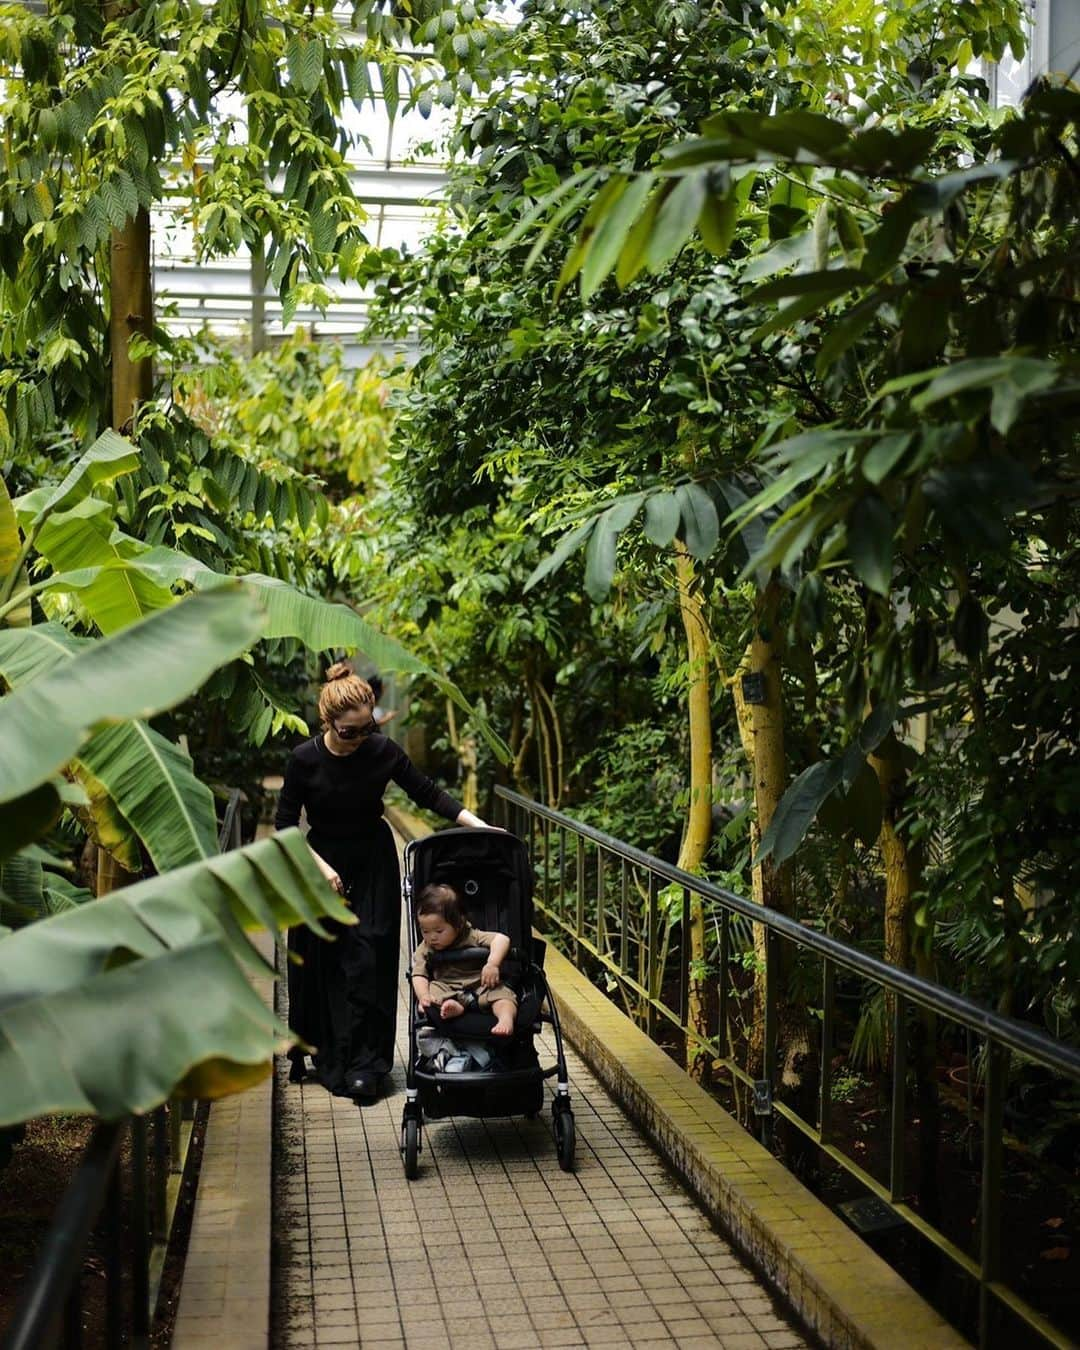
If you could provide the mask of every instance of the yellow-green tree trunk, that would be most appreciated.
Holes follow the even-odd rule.
[[[712,735],[711,718],[710,635],[695,574],[694,561],[682,545],[675,546],[680,614],[686,639],[688,664],[688,713],[690,752],[690,801],[677,865],[688,872],[699,872],[710,842],[712,825]],[[705,982],[706,957],[704,916],[700,897],[692,894],[689,913],[690,931],[683,939],[689,942],[690,973],[688,1001],[688,1026],[702,1040],[709,1034]],[[688,1038],[686,1048],[686,1067],[691,1076],[700,1081],[707,1076],[711,1058],[698,1041]]]
[[[118,431],[131,434],[138,408],[152,397],[153,373],[150,358],[143,354],[132,360],[129,343],[137,335],[150,339],[153,331],[153,304],[151,280],[150,217],[146,208],[140,208],[122,229],[113,231],[110,242],[109,319],[112,425]],[[102,895],[124,883],[130,876],[111,854],[99,846],[96,871],[96,894]],[[119,3],[107,7],[107,19],[120,17],[129,6]]]

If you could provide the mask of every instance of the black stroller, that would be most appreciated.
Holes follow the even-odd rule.
[[[421,1013],[409,977],[409,1054],[400,1146],[407,1178],[417,1178],[424,1120],[457,1115],[480,1117],[539,1116],[544,1104],[544,1079],[557,1077],[552,1107],[552,1129],[560,1168],[569,1172],[574,1166],[575,1128],[558,1013],[543,971],[545,944],[532,935],[533,895],[532,872],[525,845],[512,834],[490,829],[448,829],[408,844],[404,856],[403,894],[408,914],[410,965],[420,938],[411,899],[431,882],[450,883],[462,897],[469,921],[480,929],[506,933],[512,946],[502,968],[502,977],[518,994],[518,1013],[512,1037],[492,1037],[494,1017],[488,1010],[470,1010],[447,1023]],[[422,1042],[436,1035],[479,1046],[487,1067],[480,1069],[471,1058],[465,1072],[447,1072],[445,1057],[424,1057]],[[545,1022],[552,1024],[557,1061],[548,1068],[541,1067],[534,1040]],[[479,970],[489,956],[486,947],[453,950],[454,962],[475,958]],[[433,953],[429,965],[433,974],[445,953]]]

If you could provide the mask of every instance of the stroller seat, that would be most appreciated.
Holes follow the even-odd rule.
[[[495,1015],[488,1009],[473,1008],[454,1018],[444,1020],[441,1016],[438,1007],[433,1005],[425,1012],[417,1011],[415,1023],[416,1029],[431,1027],[450,1039],[457,1037],[473,1039],[484,1039],[489,1037],[496,1041],[508,1041],[516,1038],[531,1037],[541,1031],[540,1014],[541,999],[535,990],[530,990],[519,998],[513,1035],[508,1037],[494,1037]]]

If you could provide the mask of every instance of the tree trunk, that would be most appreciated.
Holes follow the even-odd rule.
[[[883,862],[885,879],[884,953],[886,961],[905,969],[911,966],[911,932],[913,896],[918,885],[918,867],[914,854],[898,831],[897,824],[906,791],[906,772],[902,761],[901,744],[891,731],[868,759],[879,781],[882,803],[882,822],[878,840]]]
[[[677,866],[689,872],[699,872],[711,839],[712,817],[712,746],[710,657],[710,638],[699,589],[695,588],[694,562],[683,546],[675,546],[680,613],[686,637],[688,658],[688,709],[690,752],[690,800]],[[705,980],[706,960],[705,923],[701,897],[691,894],[688,931],[683,940],[689,943],[688,1026],[704,1040],[709,1035]],[[712,1056],[699,1044],[688,1038],[686,1049],[686,1064],[689,1074],[699,1082],[707,1077]]]
[[[459,736],[455,709],[451,699],[446,699],[446,713],[450,743],[458,760],[461,777],[461,799],[464,807],[475,814],[479,813],[479,798],[477,768],[477,744],[474,736]]]
[[[751,768],[755,810],[751,828],[751,851],[755,856],[787,785],[781,669],[782,646],[779,613],[782,594],[779,579],[774,575],[756,597],[753,632],[732,686],[740,737]],[[814,1120],[818,1077],[813,1032],[804,1006],[790,997],[789,989],[793,952],[787,943],[779,946],[774,968],[779,1082],[772,1086],[806,1119]],[[765,991],[767,950],[764,926],[755,926],[755,976],[754,1015],[748,1038],[746,1069],[757,1078],[765,1074]],[[755,902],[792,916],[795,911],[790,863],[776,867],[771,858],[753,868],[752,891]],[[792,1165],[799,1171],[810,1167],[810,1153],[797,1133],[793,1133],[790,1150]]]
[[[112,425],[115,430],[131,435],[139,405],[152,398],[153,373],[149,356],[131,357],[128,343],[136,335],[150,339],[153,332],[149,211],[141,207],[122,229],[113,231],[110,243],[110,291],[109,344],[110,348]],[[100,896],[124,884],[130,877],[109,853],[99,847],[97,855],[96,894]],[[107,8],[107,18],[111,20],[121,16],[129,6],[119,2]]]
[[[151,339],[153,331],[153,309],[150,254],[150,218],[146,208],[141,208],[122,230],[112,232],[110,247],[110,334],[112,421],[113,429],[130,434],[138,406],[152,397],[153,370],[149,356],[132,360],[129,351],[129,340],[136,335]]]

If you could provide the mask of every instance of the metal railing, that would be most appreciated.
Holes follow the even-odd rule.
[[[82,1345],[86,1306],[83,1273],[92,1237],[100,1233],[104,1282],[104,1343],[110,1350],[123,1344],[141,1350],[149,1346],[173,1218],[187,1160],[194,1119],[194,1103],[173,1100],[142,1116],[98,1124],[54,1215],[34,1267],[0,1343],[0,1350],[41,1350],[58,1345],[73,1350]],[[222,852],[242,843],[241,791],[229,790],[217,839]]]
[[[179,1132],[186,1156],[186,1141],[177,1102],[168,1104],[146,1116],[98,1124],[53,1217],[33,1271],[3,1337],[3,1350],[42,1350],[53,1345],[82,1346],[86,1306],[83,1271],[92,1234],[97,1230],[101,1240],[101,1267],[104,1277],[104,1345],[147,1347],[163,1268],[171,1214],[170,1200],[178,1189],[185,1159],[172,1143]]]
[[[527,841],[538,879],[535,906],[549,932],[563,935],[574,955],[591,959],[617,988],[641,1025],[653,1037],[665,1025],[706,1051],[740,1083],[755,1091],[755,1109],[768,1117],[774,1112],[807,1138],[977,1283],[979,1344],[991,1345],[995,1310],[1001,1304],[1048,1344],[1067,1350],[1073,1341],[1005,1282],[1002,1269],[1001,1190],[1004,1137],[1003,1113],[1011,1056],[1016,1055],[1080,1084],[1080,1052],[1026,1024],[997,1014],[965,997],[715,885],[510,790],[498,786],[500,822]],[[905,1124],[908,1099],[909,1012],[916,1009],[947,1020],[983,1042],[981,1180],[975,1253],[969,1254],[906,1200]],[[882,1181],[837,1145],[832,1107],[838,972],[848,972],[885,990],[892,1041],[888,1181]],[[777,1083],[778,1014],[785,969],[780,947],[783,942],[820,961],[819,1084],[816,1119],[807,1119],[772,1093]],[[733,937],[738,924],[760,934],[763,1028],[761,1039],[762,1079],[755,1078],[737,1061],[729,1024],[730,1004],[744,991],[733,977],[738,956]],[[717,917],[714,1035],[690,1026],[691,957],[684,938],[673,951],[669,938],[673,924],[686,934],[695,897]],[[663,996],[665,983],[679,990],[671,1003]]]

